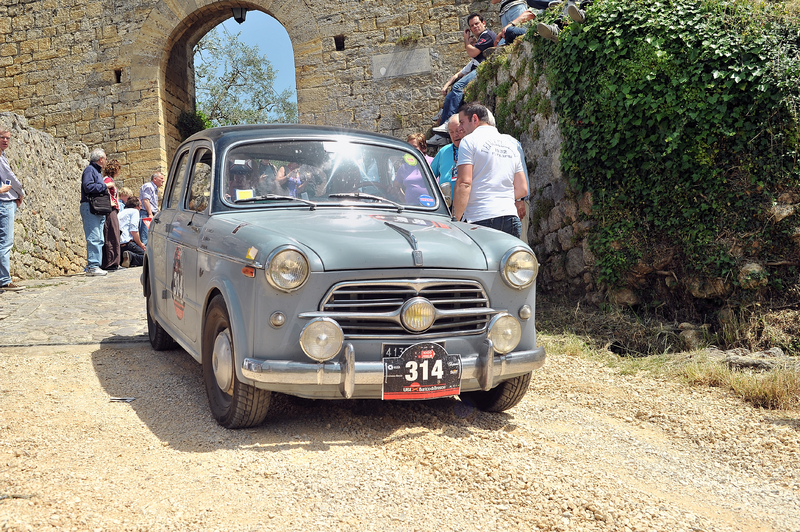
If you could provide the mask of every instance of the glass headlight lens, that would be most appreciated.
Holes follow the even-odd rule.
[[[435,319],[435,308],[426,298],[413,298],[404,305],[401,314],[402,322],[407,329],[413,332],[421,332],[427,330],[433,323]]]
[[[305,283],[308,278],[309,272],[309,265],[305,256],[297,250],[293,249],[283,249],[274,253],[268,261],[266,273],[267,279],[272,286],[280,290],[286,291],[290,291],[298,289]]]
[[[504,281],[513,288],[521,290],[531,285],[534,281],[538,273],[538,262],[532,253],[523,249],[513,250],[506,254],[501,264],[501,271]]]
[[[504,354],[511,352],[519,344],[521,337],[521,326],[518,320],[509,314],[500,314],[494,318],[490,325],[489,338],[492,342],[495,351]]]
[[[331,359],[337,355],[341,349],[343,342],[343,332],[337,322],[329,318],[318,318],[313,320],[304,327],[300,336],[300,344],[305,354],[314,360],[319,362],[323,362]]]

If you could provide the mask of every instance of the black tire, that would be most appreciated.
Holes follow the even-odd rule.
[[[517,405],[524,397],[528,389],[532,376],[533,372],[504,381],[494,388],[488,391],[480,391],[464,392],[460,394],[460,400],[466,403],[474,406],[480,410],[488,412],[500,412],[505,411]]]
[[[153,349],[157,351],[169,350],[177,347],[177,345],[173,338],[167,333],[153,317],[151,313],[151,301],[152,297],[148,296],[146,299],[146,311],[148,332],[149,340]]]
[[[202,364],[204,381],[211,411],[218,424],[229,429],[246,428],[260,425],[266,417],[272,393],[240,382],[236,375],[232,330],[226,305],[222,295],[217,295],[211,302],[207,311],[203,330],[202,353]],[[223,390],[220,386],[218,378],[228,382],[227,389]],[[219,352],[215,357],[215,349],[219,340]],[[215,372],[215,365],[220,369]]]

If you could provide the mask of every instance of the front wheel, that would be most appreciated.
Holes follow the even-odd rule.
[[[461,401],[474,406],[480,410],[490,412],[501,412],[509,409],[515,406],[522,400],[526,393],[532,377],[532,373],[528,373],[505,381],[489,391],[480,391],[464,392],[459,395]]]
[[[225,301],[221,295],[217,295],[211,302],[207,310],[203,332],[202,353],[202,367],[205,386],[212,414],[221,426],[231,429],[252,427],[261,424],[266,417],[272,393],[241,382],[236,376],[233,334]]]
[[[151,310],[151,304],[154,304],[150,295],[146,299],[146,314],[149,340],[153,349],[159,351],[174,349],[177,345],[173,338],[166,332],[152,315]]]

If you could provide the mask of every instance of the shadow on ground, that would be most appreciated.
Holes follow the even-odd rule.
[[[263,425],[252,429],[230,430],[220,427],[213,418],[209,409],[204,387],[201,366],[184,350],[153,351],[148,344],[123,346],[104,344],[90,355],[94,369],[101,385],[111,398],[133,398],[129,405],[154,435],[174,449],[187,452],[209,452],[219,449],[260,448],[266,451],[283,451],[296,447],[312,450],[325,450],[333,446],[384,444],[394,440],[414,438],[429,432],[442,433],[454,438],[463,438],[485,430],[514,430],[513,416],[505,413],[483,413],[454,398],[425,401],[342,400],[338,401],[309,400],[274,393],[268,416]]]

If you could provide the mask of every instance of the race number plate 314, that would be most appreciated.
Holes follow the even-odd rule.
[[[425,399],[457,395],[460,393],[460,386],[462,369],[460,355],[448,354],[440,344],[425,342],[412,345],[404,350],[399,357],[383,357],[384,373],[382,396],[384,400],[402,400]]]

